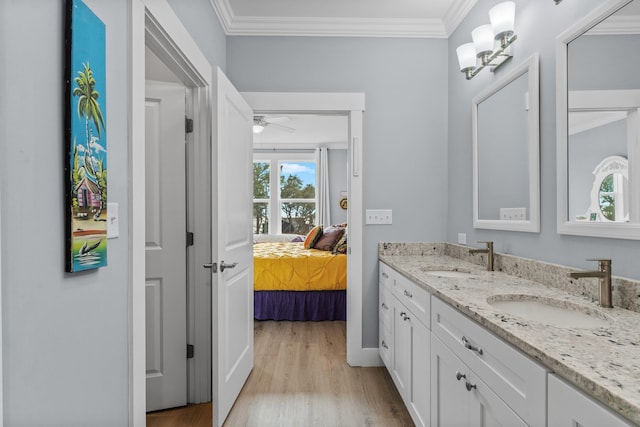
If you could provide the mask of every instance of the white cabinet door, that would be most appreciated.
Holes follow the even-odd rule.
[[[501,399],[483,382],[444,344],[436,337],[432,335],[431,346],[431,426],[436,427],[449,427],[453,426],[476,427],[527,427],[526,423]]]
[[[431,340],[431,427],[438,427],[469,426],[470,416],[470,402],[471,394],[465,389],[465,377],[467,373],[467,367],[457,356],[436,337],[432,333]]]
[[[501,399],[483,382],[472,372],[470,371],[468,385],[466,383],[464,388],[468,387],[471,394],[470,405],[470,426],[485,427],[485,426],[500,427],[527,427],[527,424]]]
[[[393,343],[392,347],[393,351],[392,366],[391,374],[398,390],[406,404],[407,400],[406,398],[411,386],[411,335],[412,335],[410,319],[411,315],[405,307],[394,298],[392,298],[394,302],[393,305]]]
[[[562,380],[553,374],[549,374],[548,379],[548,427],[599,427],[603,426],[610,427],[631,427],[635,425],[622,418],[596,401]]]
[[[412,337],[411,360],[411,391],[409,401],[410,411],[417,426],[430,426],[430,366],[430,331],[420,322],[416,321],[412,321]]]

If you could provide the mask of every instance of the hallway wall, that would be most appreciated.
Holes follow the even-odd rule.
[[[0,167],[1,196],[3,354],[4,424],[11,427],[54,426],[125,426],[128,422],[128,348],[127,340],[128,232],[128,119],[127,0],[85,0],[86,4],[103,20],[107,29],[107,92],[106,96],[109,179],[108,183],[109,201],[119,203],[121,238],[109,240],[107,267],[83,273],[64,274],[63,166],[64,152],[63,130],[64,86],[64,1],[3,0],[0,4]]]

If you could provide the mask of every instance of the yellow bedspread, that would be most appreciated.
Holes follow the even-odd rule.
[[[347,260],[346,255],[342,254],[335,255],[330,252],[313,249],[305,249],[302,242],[275,242],[273,243],[261,243],[253,245],[254,261],[254,290],[292,290],[299,291],[322,290],[346,290],[347,278]]]

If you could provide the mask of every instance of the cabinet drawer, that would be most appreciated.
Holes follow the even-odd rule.
[[[394,282],[394,293],[400,302],[406,306],[413,314],[415,318],[422,322],[430,330],[430,293],[400,274],[396,274]]]
[[[502,397],[507,405],[531,426],[546,426],[546,369],[512,346],[493,334],[438,298],[433,297],[431,302],[432,316],[432,333],[442,340],[454,353],[498,395]]]
[[[379,286],[386,288],[390,290],[393,289],[395,273],[392,268],[385,264],[379,261]]]

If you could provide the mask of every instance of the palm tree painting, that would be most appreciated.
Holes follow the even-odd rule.
[[[65,210],[66,242],[66,271],[75,272],[107,266],[107,229],[106,216],[107,188],[107,159],[105,94],[106,69],[105,52],[105,24],[80,0],[67,0],[67,10],[66,45],[67,53],[66,92],[68,105],[65,118],[67,160],[65,164],[66,200]]]

